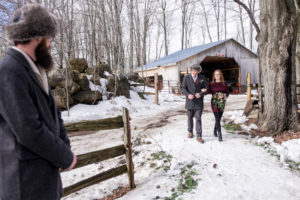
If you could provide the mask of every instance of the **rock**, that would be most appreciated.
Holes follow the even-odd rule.
[[[114,92],[115,80],[115,76],[111,76],[113,77],[108,77],[107,80],[108,82],[107,87],[107,91],[112,92]]]
[[[101,63],[99,67],[100,67],[100,71],[103,73],[106,71],[110,73],[111,75],[112,71],[111,68],[108,64],[104,63]]]
[[[63,88],[57,88],[53,90],[52,91],[56,105],[58,108],[63,110],[67,109],[67,103],[66,90]],[[70,94],[68,95],[69,105],[73,104],[73,100],[70,95]]]
[[[69,61],[70,67],[72,70],[76,70],[80,72],[81,73],[85,72],[85,71],[88,67],[86,60],[82,58],[83,59],[76,58],[74,59],[72,59]]]
[[[69,73],[71,73],[72,78],[74,82],[79,83],[80,77],[80,72],[76,70],[73,70]]]
[[[128,76],[128,80],[129,80],[140,83],[144,83],[144,79],[143,81],[142,77],[140,77],[138,73],[133,73],[135,74],[132,74]]]
[[[130,85],[127,78],[124,76],[120,76],[120,79],[117,80],[117,88],[116,95],[119,96],[124,96],[128,98],[130,98]],[[113,77],[108,77],[108,81],[107,90],[108,91],[113,93],[115,88],[115,76]]]
[[[69,92],[72,96],[74,94],[77,93],[80,89],[80,85],[74,82],[73,82],[72,86]]]
[[[104,72],[106,71],[110,73],[111,73],[111,69],[109,65],[105,64],[99,64],[101,65],[90,67],[89,66],[86,70],[86,74],[90,75],[94,75],[95,74],[101,76],[99,77],[104,77]]]
[[[86,75],[84,74],[80,74],[79,77],[79,81],[78,81],[81,91],[90,91],[89,82],[89,81]]]
[[[95,75],[95,82],[94,79],[94,74],[90,80],[90,81],[96,85],[100,85],[100,81],[101,77],[99,75]]]
[[[64,69],[58,69],[53,72],[48,76],[48,80],[50,85],[52,89],[54,89],[58,87],[63,88],[65,88],[66,84],[66,77],[68,80],[68,86],[69,90],[71,88],[73,83],[73,79],[69,70],[66,75],[66,68],[62,68]]]
[[[75,95],[73,97],[74,102],[77,103],[87,104],[91,105],[102,99],[102,96],[100,92],[96,91],[96,94],[95,91],[81,91],[79,92]]]
[[[120,96],[124,96],[128,98],[130,98],[130,85],[127,78],[125,76],[121,76],[120,79],[118,86],[118,92],[120,93],[117,93],[119,97]]]
[[[93,75],[94,73],[94,67],[89,67],[87,68],[85,73],[88,75]]]

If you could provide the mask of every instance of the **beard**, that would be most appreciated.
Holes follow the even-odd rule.
[[[40,67],[46,70],[47,71],[51,71],[53,69],[54,65],[53,59],[50,53],[50,46],[48,47],[47,48],[46,39],[42,39],[42,40],[38,45],[35,50],[36,60],[36,64]]]

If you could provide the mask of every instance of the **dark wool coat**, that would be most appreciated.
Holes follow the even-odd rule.
[[[195,109],[193,110],[201,109],[202,111],[203,107],[203,98],[208,92],[208,86],[205,76],[204,76],[200,74],[198,76],[198,80],[196,85],[191,74],[184,76],[182,87],[182,91],[185,95],[186,97],[186,101],[185,108],[188,109]],[[193,101],[192,99],[191,101],[188,97],[189,94],[195,95],[196,93],[200,93],[201,97],[199,98],[194,97]],[[201,88],[202,89],[206,87],[207,91],[206,93],[201,92]]]
[[[62,194],[62,185],[59,170],[68,168],[72,164],[73,156],[70,147],[70,142],[68,138],[59,112],[55,105],[52,94],[47,95],[25,57],[19,52],[10,48],[7,55],[0,61],[0,200],[59,200]]]

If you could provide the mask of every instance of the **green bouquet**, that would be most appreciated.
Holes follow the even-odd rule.
[[[226,100],[227,99],[227,95],[226,94],[221,92],[219,92],[215,93],[212,97],[213,99],[213,103],[215,107],[222,110],[223,111],[224,111]]]

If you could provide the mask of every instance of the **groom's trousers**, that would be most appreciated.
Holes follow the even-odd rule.
[[[202,110],[204,109],[196,109],[198,110],[193,109],[189,109],[187,110],[188,120],[188,131],[189,133],[193,133],[193,129],[194,125],[193,120],[194,116],[196,120],[196,131],[197,137],[202,137],[202,120],[201,122]]]

